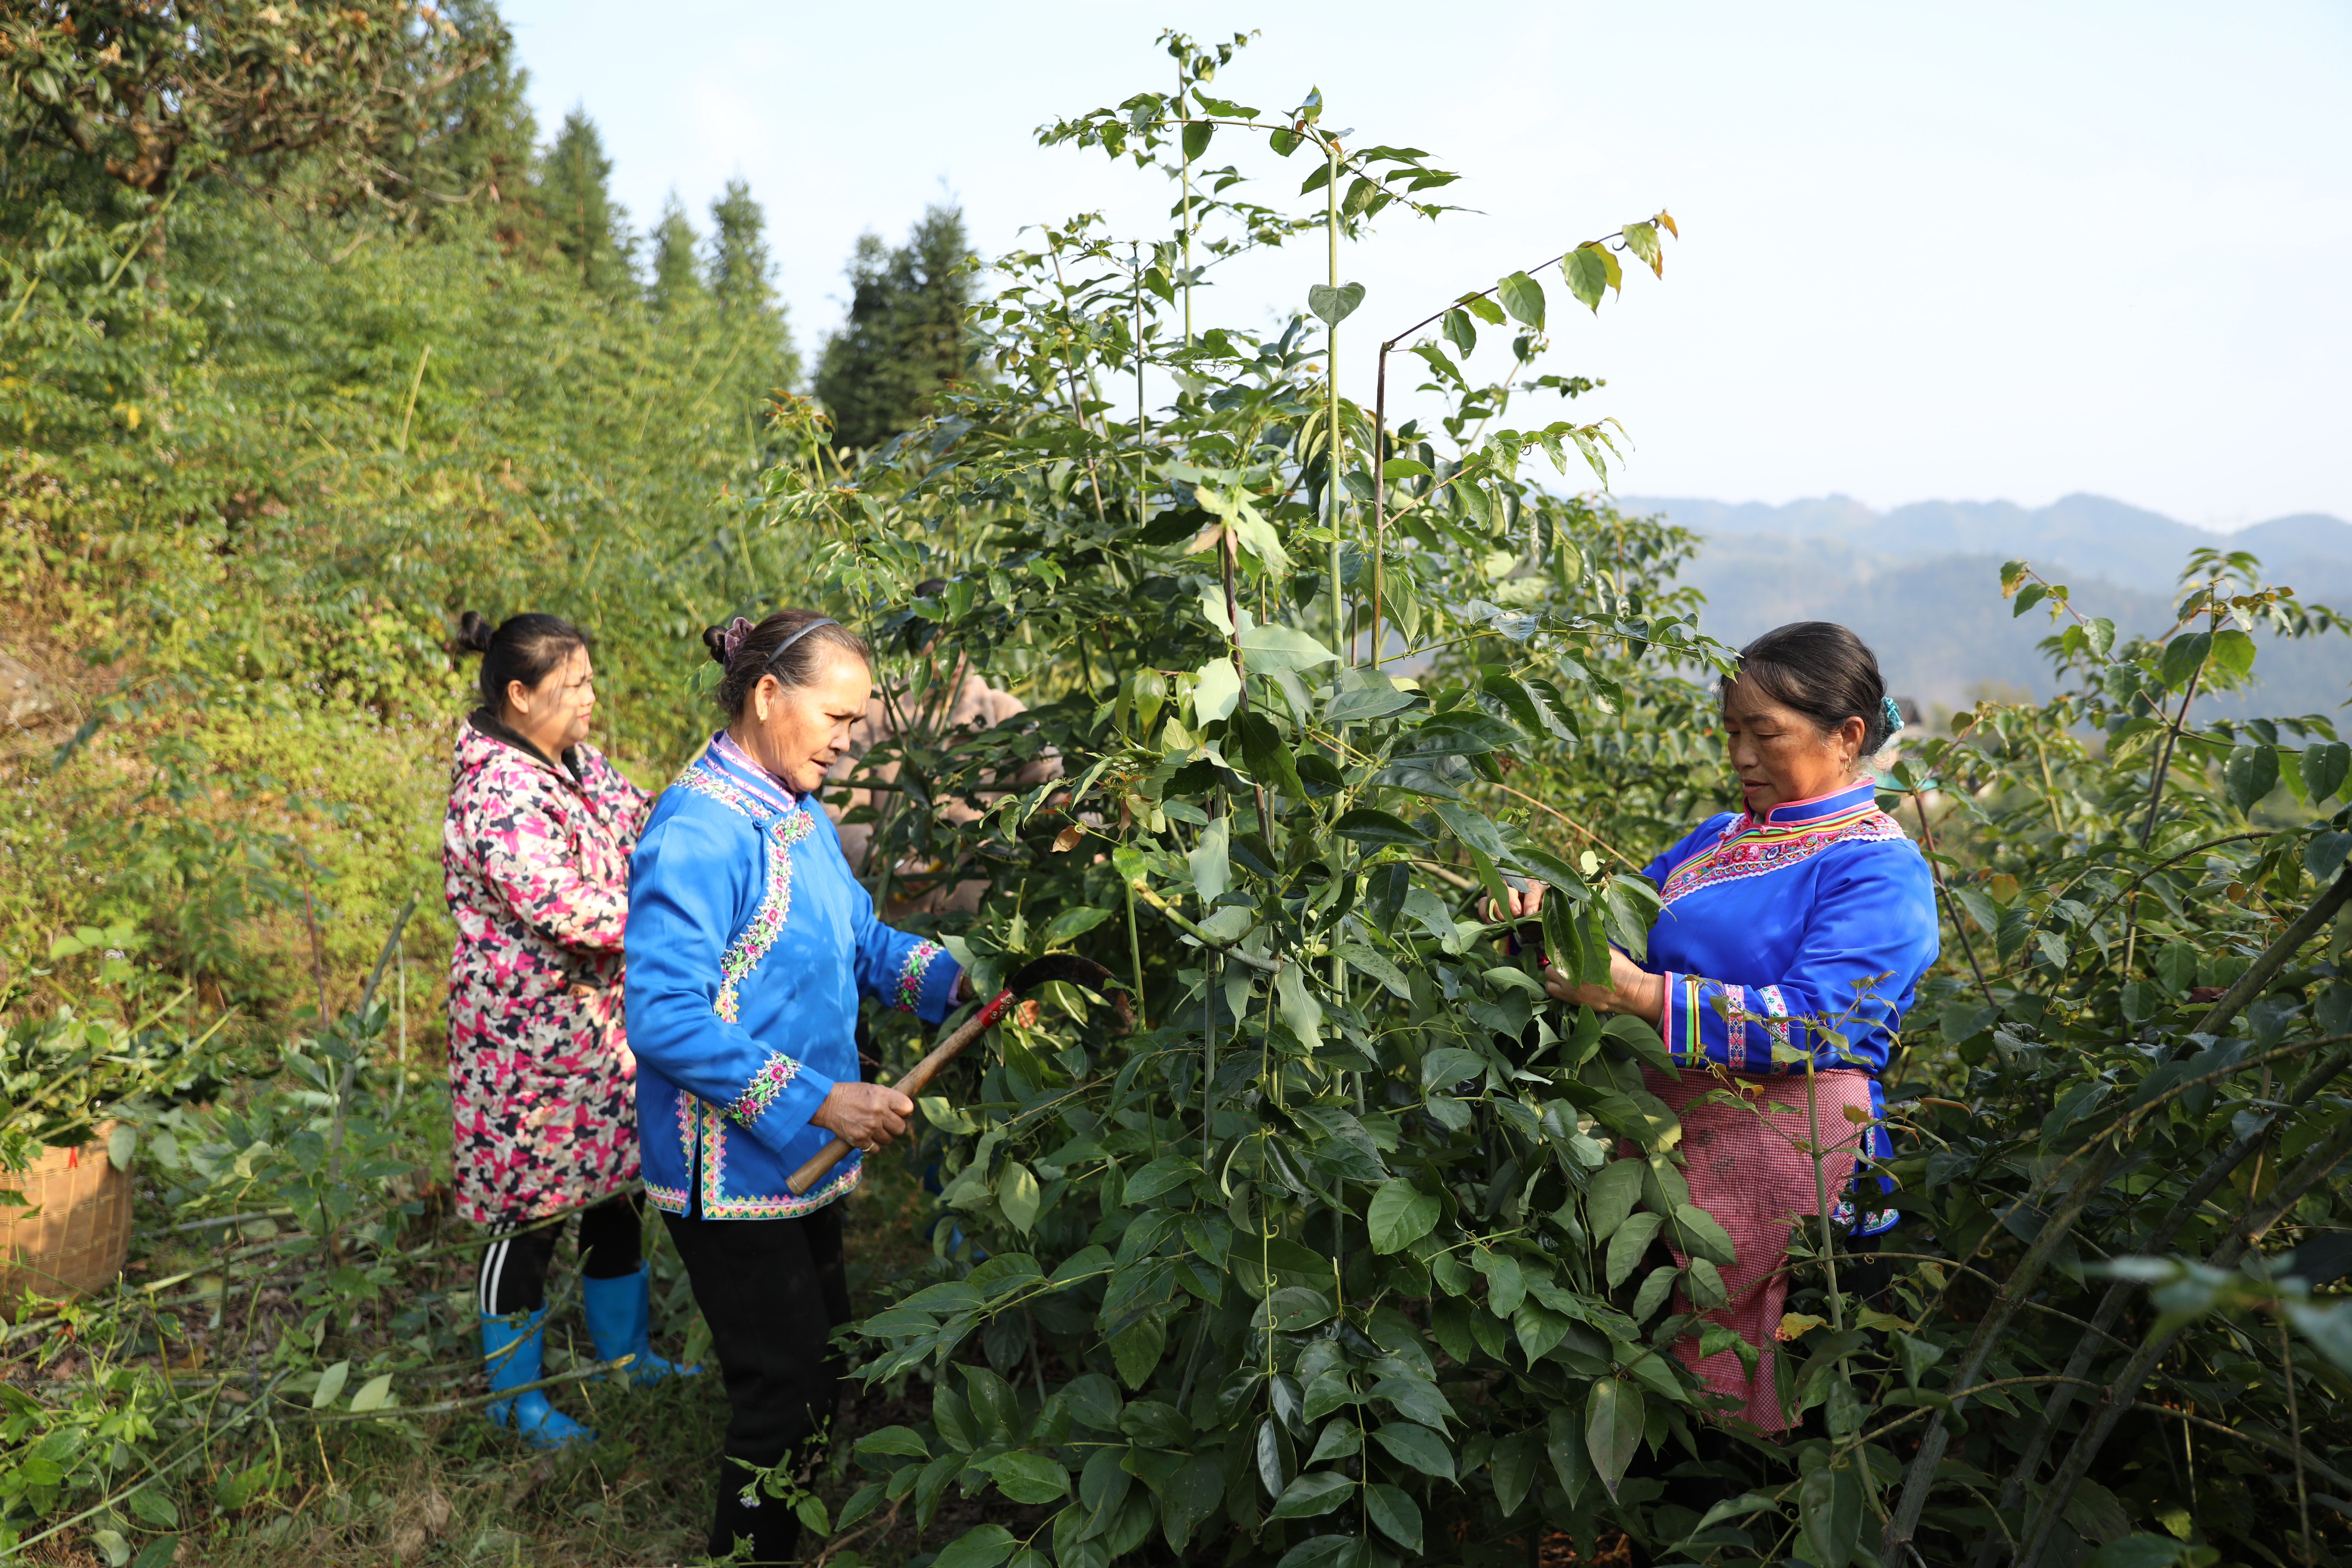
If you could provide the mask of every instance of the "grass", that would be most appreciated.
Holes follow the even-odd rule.
[[[656,1349],[704,1361],[705,1374],[642,1387],[614,1382],[574,1382],[551,1393],[558,1406],[597,1431],[596,1441],[551,1454],[530,1449],[470,1409],[392,1425],[281,1421],[273,1438],[239,1436],[161,1488],[176,1520],[116,1518],[140,1567],[258,1568],[313,1563],[356,1568],[421,1564],[497,1564],[508,1568],[702,1563],[727,1404],[704,1329],[659,1220],[649,1215],[646,1238],[655,1274]],[[879,1158],[846,1213],[852,1305],[860,1315],[877,1309],[876,1292],[925,1266],[931,1204],[908,1158]],[[150,1365],[167,1353],[175,1376],[232,1376],[254,1346],[270,1344],[295,1317],[283,1293],[272,1290],[217,1324],[189,1311],[182,1334],[141,1342]],[[432,1285],[430,1300],[390,1301],[342,1326],[351,1354],[401,1333],[411,1319],[438,1319],[446,1334],[471,1321],[473,1253],[463,1251]],[[0,1349],[0,1379],[55,1402],[92,1372],[92,1354],[58,1333],[24,1336]],[[845,1473],[847,1447],[859,1433],[928,1414],[848,1384],[832,1461],[816,1491],[835,1510],[855,1488]],[[549,1371],[587,1359],[586,1331],[577,1307],[576,1255],[567,1237],[550,1277]],[[99,1567],[108,1561],[93,1535],[77,1531],[33,1549],[28,1562]],[[222,1511],[215,1488],[257,1459],[275,1464],[279,1480],[235,1511]],[[166,1237],[154,1247],[135,1241],[131,1277],[157,1277],[189,1267],[189,1250]],[[910,1526],[860,1541],[866,1563],[890,1563],[919,1547]],[[950,1501],[925,1537],[933,1550],[979,1514]],[[487,1391],[478,1366],[463,1381],[402,1396],[410,1405]],[[233,1386],[211,1425],[223,1429],[242,1405]],[[475,1348],[462,1334],[436,1359],[460,1363]],[[446,1220],[433,1227],[454,1239],[469,1228]]]

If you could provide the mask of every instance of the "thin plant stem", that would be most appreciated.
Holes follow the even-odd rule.
[[[2299,1412],[2289,1327],[2284,1311],[2277,1316],[2287,1415],[2287,1433],[2292,1445],[2296,1496],[2303,1546],[2302,1560],[2306,1565],[2316,1562],[2313,1541]],[[2259,1176],[2252,1190],[2259,1191]]]
[[[1969,966],[1988,1005],[1996,1006],[1987,978],[1976,955],[1962,911],[1957,908],[1947,886],[1942,868],[1936,858],[1937,848],[1921,790],[1915,784],[1911,792],[1936,889],[1959,938]]]

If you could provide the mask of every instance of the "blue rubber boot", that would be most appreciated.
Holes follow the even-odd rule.
[[[492,1391],[497,1392],[536,1382],[542,1377],[543,1327],[547,1310],[543,1308],[530,1313],[504,1316],[483,1314],[479,1329]],[[542,1390],[532,1390],[492,1402],[485,1411],[493,1426],[514,1428],[530,1446],[551,1450],[575,1442],[593,1441],[594,1434],[552,1406]]]
[[[695,1375],[698,1367],[682,1367],[652,1352],[649,1342],[649,1273],[643,1264],[634,1274],[608,1279],[587,1278],[583,1280],[584,1314],[598,1361],[610,1361],[627,1354],[635,1358],[624,1372],[631,1382],[644,1385],[671,1375]]]

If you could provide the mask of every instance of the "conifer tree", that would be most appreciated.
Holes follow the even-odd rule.
[[[847,269],[854,289],[848,322],[826,344],[816,375],[815,391],[834,418],[835,444],[849,448],[866,449],[911,426],[934,408],[942,391],[970,375],[962,338],[973,261],[960,208],[932,207],[914,226],[905,246],[892,248],[871,234],[861,237]]]
[[[649,298],[657,310],[670,310],[706,292],[699,268],[699,237],[688,219],[682,203],[674,189],[667,198],[660,219],[651,233],[652,263]]]
[[[729,181],[721,197],[712,203],[710,212],[714,226],[708,272],[708,287],[734,331],[752,334],[742,347],[741,360],[752,368],[761,392],[795,385],[802,369],[784,309],[776,297],[772,254],[766,239],[764,210],[740,178]]]
[[[575,108],[567,117],[543,163],[539,194],[554,246],[577,271],[584,287],[602,294],[616,294],[633,280],[632,237],[626,227],[626,211],[610,199],[608,183],[613,164],[603,150],[600,132],[583,108]]]

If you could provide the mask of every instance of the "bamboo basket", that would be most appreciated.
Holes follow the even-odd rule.
[[[26,1290],[49,1299],[84,1295],[107,1287],[119,1276],[126,1257],[132,1222],[132,1186],[128,1173],[115,1169],[107,1153],[110,1124],[97,1127],[94,1140],[79,1147],[46,1149],[29,1169],[20,1173],[0,1172],[0,1187],[21,1192],[29,1206],[0,1205],[0,1321],[13,1321]]]

